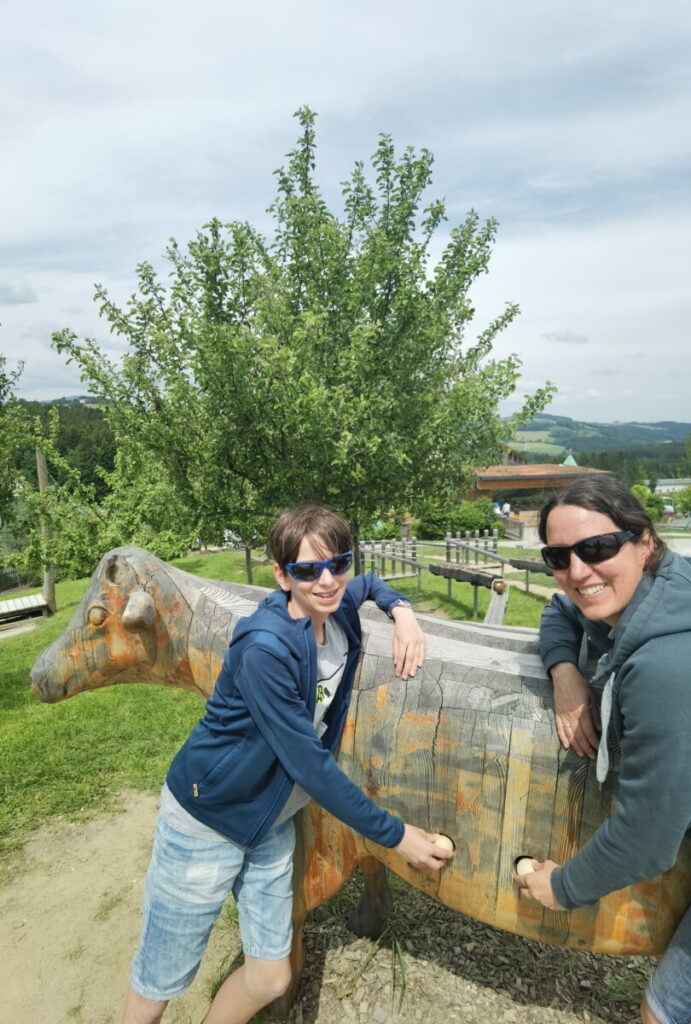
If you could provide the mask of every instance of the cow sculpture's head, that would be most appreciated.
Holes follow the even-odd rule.
[[[82,600],[65,632],[40,654],[31,671],[32,688],[41,700],[49,702],[60,701],[81,691],[118,683],[153,682],[181,686],[199,693],[190,668],[187,652],[192,608],[178,578],[188,575],[176,572],[146,551],[132,547],[114,549],[104,556],[92,578]]]

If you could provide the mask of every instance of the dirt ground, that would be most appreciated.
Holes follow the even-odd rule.
[[[372,942],[356,938],[346,927],[348,908],[358,897],[358,881],[351,882],[340,898],[311,915],[305,930],[306,966],[298,999],[289,1016],[291,1024],[381,1024],[394,1021],[439,1024],[490,1021],[494,1024],[563,1024],[637,1021],[636,1006],[650,968],[648,960],[597,956],[554,949],[509,936],[460,916],[409,888],[399,890],[390,928],[372,956]],[[138,939],[141,896],[157,807],[157,798],[137,792],[124,798],[123,811],[80,824],[61,822],[41,829],[27,843],[23,865],[14,879],[0,889],[0,1021],[4,1024],[118,1024],[127,987],[129,964]],[[231,911],[220,918],[197,979],[189,991],[169,1005],[165,1024],[200,1024],[216,985],[237,962],[241,950]]]

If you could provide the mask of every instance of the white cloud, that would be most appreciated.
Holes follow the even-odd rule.
[[[551,342],[574,344],[586,344],[590,338],[567,329],[559,331],[548,331],[543,333],[542,337]]]
[[[313,0],[233,6],[222,0],[149,0],[63,1],[5,0],[0,48],[0,108],[3,118],[2,194],[6,199],[0,231],[0,295],[34,297],[3,308],[0,350],[25,357],[24,389],[62,387],[49,334],[64,325],[97,338],[115,357],[119,349],[92,304],[93,282],[104,282],[119,303],[135,288],[134,267],[144,258],[159,264],[169,235],[184,243],[212,216],[248,220],[266,230],[275,169],[297,137],[291,113],[304,102],[318,111],[318,175],[331,202],[355,160],[373,152],[379,131],[390,131],[397,145],[427,145],[435,153],[435,182],[429,196],[444,195],[453,225],[470,206],[501,221],[495,257],[475,291],[480,326],[514,299],[524,312],[497,342],[497,353],[520,352],[527,380],[555,379],[561,389],[553,409],[576,416],[608,406],[613,418],[689,418],[688,258],[691,206],[687,185],[691,154],[691,138],[683,126],[691,122],[691,7],[675,0],[661,8],[651,0],[564,0],[489,1],[481,6],[434,0],[422,6],[409,0],[355,1],[340,7]],[[612,394],[593,384],[607,376]]]
[[[28,304],[37,302],[37,296],[34,289],[31,285],[24,283],[17,284],[13,283],[4,283],[0,282],[0,305],[9,306]]]

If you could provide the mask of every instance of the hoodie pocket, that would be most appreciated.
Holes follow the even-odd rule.
[[[238,779],[243,775],[240,760],[247,749],[247,736],[228,748],[205,776],[193,782],[194,795],[212,801],[217,796],[222,795],[227,798],[229,787],[231,791],[237,784]]]

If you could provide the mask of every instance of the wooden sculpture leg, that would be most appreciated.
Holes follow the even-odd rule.
[[[365,878],[365,888],[358,908],[352,912],[348,922],[349,928],[356,934],[362,937],[377,938],[383,930],[392,907],[393,901],[387,878],[387,871],[384,865],[373,856],[364,857],[359,866]]]

